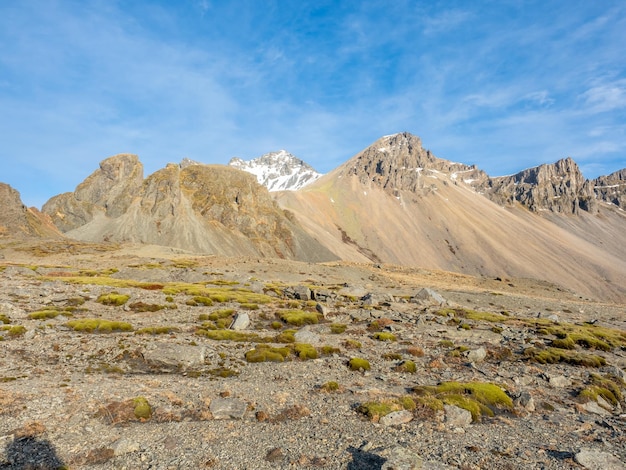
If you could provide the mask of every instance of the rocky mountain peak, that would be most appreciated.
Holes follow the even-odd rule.
[[[565,214],[577,214],[582,210],[590,212],[596,212],[597,208],[592,184],[584,178],[578,166],[569,156],[552,164],[544,164],[537,167],[530,168],[513,175],[491,178],[483,184],[482,190],[489,198],[500,204],[512,204],[516,202],[520,203],[533,212],[548,211]]]
[[[344,174],[357,176],[362,184],[373,183],[389,191],[400,190],[415,192],[430,186],[430,182],[425,179],[438,173],[443,173],[451,179],[456,181],[461,174],[464,182],[487,179],[487,175],[476,167],[444,160],[436,157],[428,150],[424,149],[420,138],[409,133],[406,132],[383,137],[346,163],[343,168]]]
[[[130,154],[118,154],[100,162],[99,169],[94,172],[81,183],[77,187],[73,193],[69,192],[54,197],[44,204],[41,211],[50,216],[55,224],[63,233],[90,222],[98,212],[103,212],[110,217],[117,217],[123,214],[130,206],[134,197],[140,189],[143,183],[143,166],[136,155]]]
[[[4,183],[0,183],[0,236],[5,236],[9,235],[16,236],[55,237],[61,235],[49,218],[34,208],[29,208],[22,203],[20,193],[9,185]]]
[[[598,198],[606,202],[614,205],[624,210],[626,209],[626,168],[625,168],[606,176],[603,176],[591,181],[591,183]]]
[[[236,157],[230,160],[229,165],[252,174],[256,176],[259,183],[267,187],[269,191],[296,190],[301,188],[314,181],[321,176],[315,169],[305,162],[285,150],[267,153],[258,158],[246,161]]]

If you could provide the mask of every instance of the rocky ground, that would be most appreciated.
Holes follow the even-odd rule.
[[[211,468],[486,469],[622,469],[626,463],[624,372],[626,365],[626,307],[584,298],[553,285],[525,279],[481,278],[386,265],[343,263],[310,264],[286,261],[192,256],[166,248],[98,245],[64,241],[1,241],[0,253],[0,468],[143,469]]]

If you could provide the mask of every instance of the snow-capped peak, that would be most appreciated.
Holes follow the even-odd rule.
[[[268,153],[258,158],[246,161],[236,157],[230,160],[229,165],[248,172],[255,175],[260,184],[265,185],[269,191],[296,190],[301,188],[314,181],[322,175],[306,163],[284,150],[279,150],[281,151]]]

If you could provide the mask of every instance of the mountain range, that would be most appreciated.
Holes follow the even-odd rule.
[[[491,177],[477,167],[436,158],[414,134],[402,133],[383,137],[334,170],[323,176],[286,151],[274,152],[248,162],[234,158],[228,166],[203,164],[189,160],[170,165],[144,178],[142,165],[136,155],[123,154],[108,158],[73,191],[53,197],[39,211],[23,207],[16,191],[4,186],[0,192],[5,207],[0,214],[0,231],[35,236],[64,236],[85,241],[126,242],[163,245],[195,253],[286,258],[314,262],[340,260],[369,263],[388,263],[506,279],[514,276],[544,280],[587,297],[624,301],[626,292],[626,169],[592,180],[586,180],[571,157],[507,176]]]

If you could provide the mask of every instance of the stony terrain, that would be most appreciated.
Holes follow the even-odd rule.
[[[551,283],[513,278],[479,277],[384,264],[339,262],[311,263],[272,259],[195,256],[177,249],[142,245],[92,244],[67,240],[1,240],[0,252],[0,468],[143,469],[211,468],[486,469],[619,469],[626,465],[624,374],[626,351],[626,306],[594,300]]]

